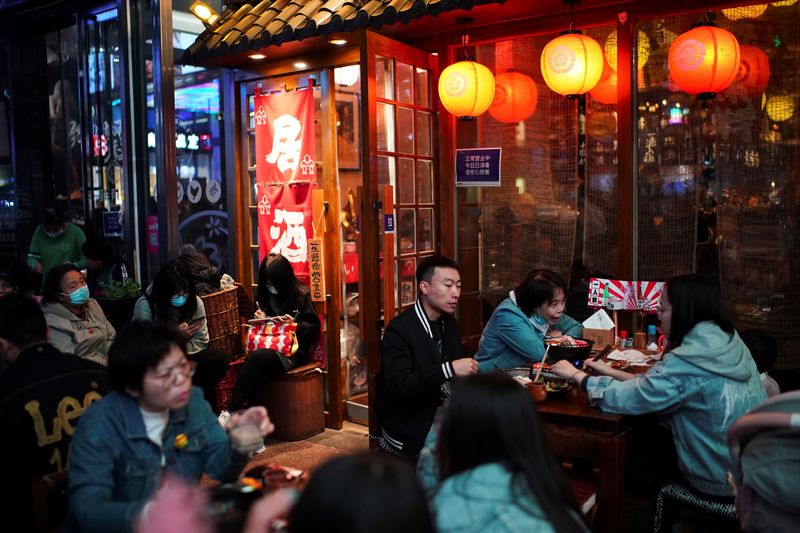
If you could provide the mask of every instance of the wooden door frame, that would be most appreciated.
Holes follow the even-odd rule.
[[[379,248],[380,230],[378,216],[382,200],[378,185],[377,112],[375,70],[375,57],[379,56],[406,61],[429,69],[431,89],[431,108],[438,109],[434,80],[438,74],[436,57],[427,52],[368,30],[361,30],[359,34],[363,109],[361,118],[363,183],[359,207],[362,244],[359,265],[359,277],[363,296],[360,300],[360,308],[362,341],[367,360],[368,378],[369,429],[373,446],[380,429],[377,414],[377,398],[376,381],[381,368],[380,347],[383,322],[381,318],[380,295],[384,292],[380,277],[380,260]],[[442,231],[440,208],[441,202],[438,167],[437,119],[434,111],[432,129],[433,178],[435,195],[434,210],[438,238],[442,239]],[[394,276],[385,275],[386,282],[394,284]],[[395,305],[393,300],[384,305]],[[436,249],[442,248],[437,242]]]

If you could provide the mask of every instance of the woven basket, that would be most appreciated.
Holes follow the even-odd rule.
[[[236,286],[234,287],[207,295],[201,296],[205,309],[209,335],[209,343],[208,348],[221,351],[227,354],[233,358],[241,354],[241,333]]]
[[[227,410],[229,400],[240,372],[246,359],[246,355],[231,362],[227,372],[223,378],[216,387],[217,403],[219,410]]]

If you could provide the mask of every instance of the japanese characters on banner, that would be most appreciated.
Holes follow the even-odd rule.
[[[291,263],[298,278],[305,284],[309,284],[308,240],[313,237],[311,192],[317,181],[314,124],[313,91],[308,89],[287,93],[268,95],[258,95],[254,96],[256,170],[260,259],[270,253],[278,253],[285,256]]]
[[[613,310],[637,310],[647,312],[655,312],[663,290],[664,282],[650,281],[628,281],[599,278],[590,278],[589,289],[588,306],[593,307],[601,307]]]

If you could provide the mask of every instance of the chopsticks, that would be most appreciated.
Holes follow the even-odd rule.
[[[612,346],[611,345],[607,345],[604,349],[599,352],[592,360],[593,362],[597,362],[598,361],[607,355],[612,350]]]
[[[540,365],[538,370],[533,381],[533,382],[537,382],[539,379],[546,359],[551,345],[548,344],[546,348],[545,352],[541,361],[540,360]]]

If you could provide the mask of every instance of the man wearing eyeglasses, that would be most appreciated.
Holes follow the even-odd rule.
[[[263,438],[274,429],[263,407],[253,407],[240,414],[234,414],[223,430],[199,388],[190,383],[196,366],[187,359],[183,340],[176,329],[159,322],[134,321],[118,335],[109,353],[108,369],[115,391],[86,411],[73,439],[69,479],[69,514],[63,531],[131,531],[137,524],[142,531],[148,528],[148,510],[163,476],[169,473],[196,484],[203,473],[222,482],[232,481],[240,474],[252,452],[263,446]]]
[[[30,485],[33,480],[67,468],[71,438],[81,415],[88,406],[111,390],[111,384],[106,369],[97,363],[69,354],[62,353],[46,342],[48,329],[41,307],[30,297],[18,294],[0,296],[0,360],[9,364],[8,368],[0,377],[0,482],[0,514],[3,518],[3,532],[30,531],[34,529]]]

